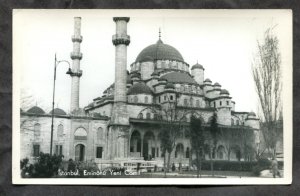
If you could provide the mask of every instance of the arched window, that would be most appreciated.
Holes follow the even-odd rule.
[[[158,115],[155,113],[154,112],[154,117],[153,117],[156,121],[158,119]]]
[[[148,96],[145,96],[145,103],[148,103]]]
[[[172,102],[173,99],[173,95],[170,95],[170,99]]]
[[[99,140],[103,139],[103,128],[101,127],[99,127],[97,131],[97,140]]]
[[[188,106],[188,100],[186,99],[184,99],[184,106]]]
[[[200,101],[198,100],[196,100],[196,107],[200,107]]]
[[[77,140],[86,140],[87,138],[87,133],[85,129],[81,127],[77,129],[76,130],[74,134],[74,139]]]
[[[220,106],[222,106],[222,101],[219,102]]]
[[[34,136],[40,136],[41,129],[41,125],[38,123],[37,122],[34,126]]]
[[[236,125],[239,125],[239,121],[237,119],[236,121]]]
[[[146,118],[149,119],[151,118],[151,114],[150,113],[146,113]]]
[[[231,125],[234,125],[234,119],[231,119]]]
[[[62,137],[63,136],[64,128],[62,124],[60,124],[59,126],[58,124],[57,131],[57,137]]]
[[[136,96],[134,96],[134,102],[137,103],[138,103],[138,97]]]
[[[143,119],[143,113],[139,113],[138,117],[139,119]]]

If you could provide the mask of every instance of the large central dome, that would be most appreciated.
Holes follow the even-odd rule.
[[[139,54],[136,59],[136,62],[141,62],[157,60],[173,60],[177,61],[184,62],[184,60],[182,56],[177,49],[169,45],[165,44],[159,39],[156,44],[153,44],[143,49]]]

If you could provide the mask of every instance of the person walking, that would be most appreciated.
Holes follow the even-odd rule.
[[[274,157],[271,163],[272,175],[273,173],[273,178],[277,178],[276,177],[277,174],[280,178],[281,177],[278,169],[278,163],[276,157]]]

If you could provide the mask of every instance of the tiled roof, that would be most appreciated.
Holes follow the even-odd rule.
[[[159,60],[174,60],[184,62],[184,60],[182,56],[177,49],[169,45],[165,44],[160,40],[158,40],[156,44],[153,44],[143,49],[139,54],[136,59],[136,62],[140,62],[151,61],[158,59]]]
[[[197,83],[191,76],[186,73],[180,72],[171,72],[166,74],[161,77],[162,79],[166,79],[168,82],[175,83],[184,83],[197,84]]]
[[[148,94],[152,95],[153,93],[151,89],[143,82],[140,82],[135,84],[131,87],[130,88],[127,93],[128,95],[143,94]]]

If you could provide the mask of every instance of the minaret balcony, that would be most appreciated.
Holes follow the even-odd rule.
[[[81,43],[83,38],[81,35],[73,35],[72,38],[72,42],[77,42]]]
[[[72,76],[81,77],[82,75],[82,70],[80,70],[76,72],[73,72],[69,75]]]
[[[130,42],[130,36],[128,35],[120,34],[122,35],[116,34],[112,36],[112,41],[115,46],[120,44],[124,44],[124,45],[128,46]]]
[[[82,53],[78,52],[71,52],[70,56],[72,60],[78,59],[81,60],[82,58]]]
[[[129,22],[130,18],[128,17],[113,17],[114,22],[123,21],[121,20],[128,22]]]

